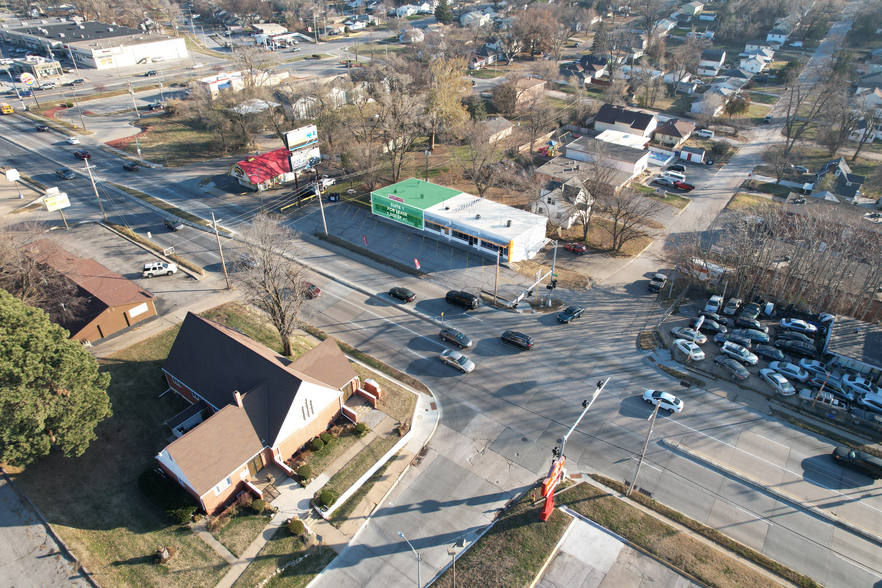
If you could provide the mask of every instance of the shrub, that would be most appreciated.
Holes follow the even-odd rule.
[[[333,490],[323,490],[320,495],[320,501],[324,506],[329,507],[335,503],[338,497],[337,493]]]
[[[321,55],[317,54],[313,54],[311,57],[316,60],[320,60],[321,59]]]
[[[170,480],[161,472],[154,469],[148,469],[139,476],[138,483],[140,490],[158,506],[171,519],[180,524],[188,523],[197,506],[190,495],[174,482]]]
[[[321,438],[318,438],[318,437],[313,440],[311,445],[313,450],[316,451],[321,451],[325,445]]]
[[[367,430],[367,426],[363,423],[357,423],[355,427],[355,431],[358,436],[362,436],[366,434]]]
[[[252,504],[254,499],[253,495],[249,492],[243,492],[237,499],[236,503],[239,508],[250,508]]]
[[[251,505],[252,510],[257,514],[262,514],[265,509],[266,505],[265,501],[261,499],[254,499]]]
[[[64,106],[67,108],[72,108],[74,107],[74,103],[71,101],[67,101]]]
[[[288,529],[291,534],[297,536],[302,535],[305,531],[305,524],[299,519],[294,518],[289,521],[288,525]]]
[[[309,480],[312,476],[312,467],[308,464],[304,464],[304,465],[297,469],[297,475],[303,480]]]
[[[332,438],[331,434],[327,432],[324,432],[320,434],[320,438],[325,445],[329,444]]]

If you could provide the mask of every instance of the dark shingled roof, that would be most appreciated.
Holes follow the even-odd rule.
[[[695,130],[695,123],[682,120],[670,120],[663,125],[655,129],[654,134],[673,137],[686,138]]]
[[[636,111],[629,110],[622,107],[609,104],[604,104],[595,117],[595,124],[599,122],[607,124],[625,124],[634,129],[645,131],[653,119],[654,115]]]

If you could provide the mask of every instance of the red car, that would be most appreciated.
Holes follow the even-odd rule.
[[[679,189],[687,192],[692,190],[696,187],[695,186],[686,182],[680,181],[676,181],[674,184],[675,187]]]
[[[576,243],[568,243],[564,245],[564,248],[572,252],[577,255],[581,255],[586,253],[587,249],[586,249],[585,245]]]
[[[311,283],[305,283],[306,288],[305,290],[305,294],[308,299],[313,299],[319,297],[321,294],[321,289]]]
[[[83,150],[84,151],[78,151],[74,152],[74,156],[79,159],[83,160],[87,160],[91,158],[91,154],[87,151]]]

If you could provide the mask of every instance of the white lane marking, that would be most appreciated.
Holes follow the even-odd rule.
[[[767,437],[763,436],[751,431],[752,434],[768,441],[776,444],[789,450],[791,450],[792,449],[788,446],[773,440]]]

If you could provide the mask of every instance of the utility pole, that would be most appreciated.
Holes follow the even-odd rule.
[[[132,100],[134,109],[138,119],[140,120],[140,114],[139,112],[135,101],[133,88],[131,86],[131,82],[129,82],[128,92],[130,93]]]
[[[223,270],[224,274],[226,280],[227,290],[231,290],[231,286],[228,274],[223,255],[221,243],[219,238],[219,234],[217,226],[219,221],[215,220],[214,214],[212,211],[212,228],[214,228],[215,233]]]
[[[324,212],[322,199],[320,189],[317,183],[314,188],[315,190],[315,194],[319,202],[324,229],[326,236],[328,236],[328,231]]]
[[[650,423],[642,450],[633,479],[625,496],[630,496],[631,493],[635,485],[648,445],[661,402],[659,399],[651,416],[649,417]]]
[[[77,97],[75,88],[72,88],[72,92],[74,99],[79,115],[81,119],[81,123],[84,131],[87,131],[81,108],[78,102],[78,98]]]
[[[427,150],[425,152],[426,159],[425,162],[425,181],[429,182],[428,181],[428,170],[429,158],[431,155],[431,151]]]
[[[558,241],[555,239],[554,244],[553,262],[551,272],[551,279],[550,279],[552,287],[548,292],[546,306],[551,306],[551,295],[556,284],[556,276],[555,272]]]
[[[497,248],[496,270],[496,274],[494,290],[494,306],[498,305],[497,299],[498,287],[499,273],[500,261],[502,250],[501,246]]]
[[[108,218],[101,202],[100,196],[99,196],[94,178],[92,172],[92,166],[90,166],[88,159],[86,162],[86,166],[95,195],[105,221],[108,221]]]

